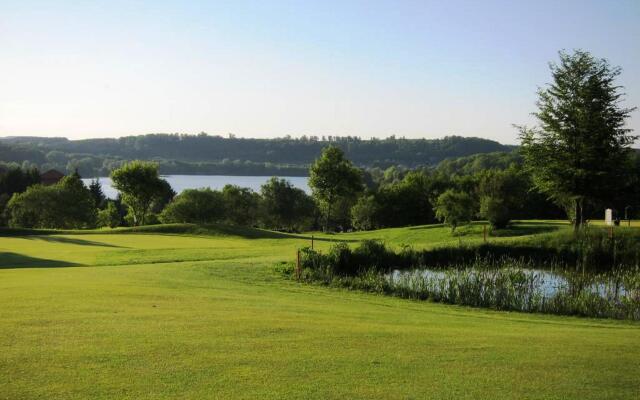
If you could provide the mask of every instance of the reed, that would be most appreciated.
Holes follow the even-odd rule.
[[[616,242],[600,234],[589,234],[570,243],[566,238],[543,239],[536,245],[528,244],[544,255],[528,258],[524,246],[516,247],[515,256],[493,251],[499,247],[477,246],[474,252],[457,247],[423,251],[404,248],[398,252],[392,251],[379,242],[366,241],[353,250],[345,244],[337,244],[325,254],[309,249],[303,249],[301,259],[302,273],[301,277],[304,281],[379,293],[405,298],[503,310],[618,319],[640,320],[640,268],[637,263],[629,265],[619,261],[635,257],[630,249],[637,235]],[[549,292],[549,271],[557,275],[559,284]],[[610,263],[604,268],[594,268],[597,261]],[[544,251],[548,246],[556,251]],[[446,254],[454,255],[447,259]]]

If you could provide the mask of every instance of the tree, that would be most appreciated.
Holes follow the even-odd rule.
[[[160,220],[164,223],[194,223],[203,224],[219,222],[225,217],[225,208],[223,194],[219,191],[215,191],[207,188],[205,189],[189,189],[185,190],[166,206],[160,215]]]
[[[121,216],[119,211],[114,201],[107,201],[105,208],[99,211],[97,217],[97,227],[107,227],[114,228],[119,226],[121,222]]]
[[[289,181],[272,177],[268,182],[261,186],[261,191],[264,215],[264,219],[267,226],[278,229],[296,230],[295,229],[309,226],[314,213],[314,205],[312,199],[302,190],[294,187]]]
[[[222,194],[225,212],[225,219],[228,223],[245,226],[250,226],[255,224],[258,218],[259,204],[260,200],[259,195],[249,188],[244,188],[234,185],[227,184],[223,187]]]
[[[535,114],[540,125],[532,129],[520,127],[522,146],[521,150],[527,170],[532,174],[534,185],[558,204],[570,204],[574,228],[578,231],[584,220],[584,205],[594,200],[610,200],[623,183],[626,166],[630,159],[630,146],[637,137],[631,135],[631,130],[625,127],[625,121],[634,109],[620,106],[624,95],[615,81],[622,71],[619,67],[612,67],[607,60],[595,58],[586,51],[576,51],[572,54],[559,52],[560,63],[550,65],[553,82],[538,91],[538,110]]]
[[[102,189],[102,186],[98,178],[96,179],[92,179],[89,186],[89,190],[94,200],[95,206],[97,208],[103,208],[104,204],[105,204],[106,198]]]
[[[480,215],[488,220],[492,227],[499,229],[507,226],[518,208],[526,196],[524,182],[514,168],[510,168],[502,171],[493,169],[484,171],[477,174],[479,179],[478,188],[478,193],[480,201]]]
[[[310,169],[310,173],[309,184],[312,189],[313,195],[319,203],[325,214],[325,229],[328,229],[331,222],[332,213],[332,209],[335,203],[341,198],[351,198],[355,200],[356,195],[362,191],[362,180],[360,171],[352,165],[352,163],[344,157],[344,153],[338,148],[334,146],[329,146],[324,148],[321,155],[313,164]]]
[[[451,227],[452,233],[459,225],[463,224],[470,223],[475,213],[473,207],[473,200],[467,193],[456,191],[452,189],[448,189],[437,198],[435,209],[435,216]]]
[[[432,223],[434,218],[433,213],[433,206],[429,200],[429,196],[431,187],[429,180],[429,176],[425,173],[420,171],[413,171],[406,174],[401,181],[380,188],[377,198],[380,207],[378,215],[379,219],[379,224],[383,226],[401,226],[416,225]]]
[[[358,198],[357,202],[354,205],[351,210],[352,225],[357,229],[364,230],[368,230],[376,228],[378,224],[379,205],[374,195],[365,195]]]
[[[38,185],[31,186],[23,193],[15,193],[7,205],[7,211],[9,218],[9,225],[13,227],[38,228],[69,229],[89,228],[95,226],[96,216],[96,211],[91,193],[76,176],[66,176],[59,183],[50,186]]]
[[[111,174],[113,185],[122,195],[122,200],[129,208],[133,216],[134,225],[144,225],[145,220],[153,202],[161,197],[165,191],[167,183],[159,177],[157,164],[149,162],[137,161],[131,161],[114,170]]]

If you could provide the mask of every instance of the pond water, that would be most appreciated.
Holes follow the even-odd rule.
[[[179,193],[186,189],[204,188],[208,187],[212,189],[221,189],[227,184],[236,185],[242,187],[247,187],[257,192],[259,191],[261,186],[271,178],[270,176],[237,176],[215,175],[166,175],[162,177],[168,181],[175,192]],[[308,177],[279,177],[289,181],[294,186],[310,194],[311,191],[308,185]],[[117,195],[117,191],[113,188],[110,178],[106,177],[99,178],[103,191],[108,198],[114,199]],[[92,179],[82,179],[85,184],[89,185]]]
[[[388,280],[396,285],[408,287],[426,286],[447,288],[452,281],[481,281],[485,284],[499,286],[507,275],[512,282],[522,285],[524,290],[531,292],[537,292],[545,297],[550,298],[561,292],[570,292],[580,285],[580,290],[597,294],[604,298],[617,298],[628,294],[621,282],[612,277],[594,276],[575,274],[572,280],[571,274],[562,274],[538,269],[518,268],[510,270],[479,270],[469,269],[465,270],[451,269],[444,269],[395,270],[385,276]]]

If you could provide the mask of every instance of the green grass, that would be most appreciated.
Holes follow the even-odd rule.
[[[410,398],[619,399],[640,397],[640,324],[632,323],[499,312],[420,302],[299,284],[281,278],[272,268],[275,262],[293,260],[296,248],[309,244],[308,235],[289,235],[249,229],[179,225],[145,228],[141,232],[119,231],[45,235],[27,231],[16,237],[5,231],[0,239],[0,399],[29,399],[296,398]],[[392,246],[430,247],[452,242],[482,240],[481,225],[475,225],[460,237],[451,237],[447,228],[436,226],[329,235],[315,233],[315,245],[327,249],[332,240],[382,239]],[[539,221],[521,224],[508,236],[489,240],[510,240],[569,227]]]

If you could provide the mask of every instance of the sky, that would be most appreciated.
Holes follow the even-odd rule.
[[[219,1],[59,1],[0,0],[0,136],[64,136],[73,139],[159,133],[206,133],[247,137],[322,135],[380,137],[436,138],[451,135],[484,137],[508,144],[519,143],[513,124],[534,125],[536,90],[550,81],[548,62],[556,60],[558,50],[584,49],[623,68],[619,83],[625,87],[627,106],[640,106],[640,0],[468,1]],[[637,110],[627,124],[640,134],[640,116]]]

